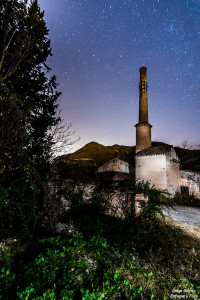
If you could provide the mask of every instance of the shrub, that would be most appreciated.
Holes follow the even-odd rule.
[[[185,195],[177,192],[172,200],[174,204],[179,205],[194,207],[200,207],[200,199],[195,198],[194,195]]]

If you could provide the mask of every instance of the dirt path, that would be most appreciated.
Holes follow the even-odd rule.
[[[189,207],[183,206],[175,206],[174,209],[167,209],[163,210],[163,212],[165,216],[166,221],[171,224],[179,227],[191,236],[191,235],[197,239],[200,240],[200,208]]]

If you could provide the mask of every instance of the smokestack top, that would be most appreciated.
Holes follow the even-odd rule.
[[[140,72],[144,70],[145,71],[147,71],[147,67],[143,66],[140,68]]]
[[[141,84],[145,82],[147,83],[147,68],[144,66],[143,65],[140,69],[140,82]]]

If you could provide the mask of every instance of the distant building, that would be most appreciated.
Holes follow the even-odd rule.
[[[128,163],[121,160],[117,158],[114,158],[112,159],[103,165],[99,167],[97,171],[98,173],[103,172],[107,172],[111,171],[123,173],[129,173],[129,165]]]
[[[200,199],[200,173],[196,173],[188,171],[184,171],[180,169],[180,161],[173,146],[169,146],[151,147],[151,130],[152,126],[148,123],[148,102],[147,91],[148,87],[147,82],[147,68],[145,67],[140,68],[139,103],[139,121],[136,125],[136,153],[135,157],[136,169],[135,171],[137,179],[141,181],[148,181],[157,188],[162,190],[166,190],[173,195],[177,192],[192,194],[196,197]]]

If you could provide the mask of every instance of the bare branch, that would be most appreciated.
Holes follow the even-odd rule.
[[[12,34],[9,41],[8,42],[7,46],[3,49],[2,58],[1,56],[0,65],[0,72],[2,68],[2,67],[6,54],[7,51],[14,36],[16,32],[17,28],[16,27]]]
[[[27,56],[30,52],[32,48],[31,45],[30,37],[28,37],[26,36],[22,42],[21,40],[21,46],[17,52],[18,52],[18,61],[15,62],[8,70],[6,74],[2,79],[3,80],[5,80],[11,76],[15,73],[22,62]]]
[[[193,145],[189,144],[189,139],[188,138],[184,140],[183,140],[181,144],[182,148],[184,149],[188,149],[189,150],[193,149]]]
[[[70,130],[73,124],[69,123],[70,124],[64,123],[64,125],[62,120],[60,123],[55,126],[52,127],[49,133],[52,138],[53,142],[53,147],[52,145],[51,154],[52,158],[54,158],[60,155],[65,154],[68,152],[69,152],[69,146],[71,146],[80,140],[80,135],[78,138],[74,139],[72,137],[74,136],[75,132]],[[62,111],[58,111],[58,116],[60,116],[60,112]]]
[[[195,144],[196,148],[200,150],[200,144]]]

